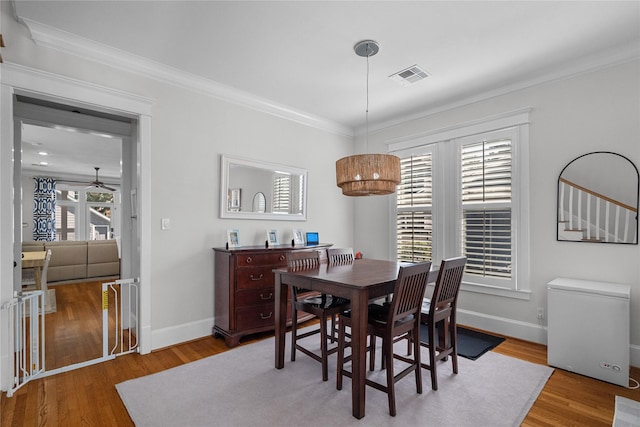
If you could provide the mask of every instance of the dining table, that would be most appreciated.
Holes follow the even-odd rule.
[[[21,263],[22,269],[28,269],[30,268],[34,270],[34,278],[37,289],[42,289],[41,282],[41,278],[42,270],[46,257],[47,251],[28,251],[26,252],[22,252]]]
[[[359,420],[365,416],[366,342],[367,338],[368,306],[371,301],[393,293],[400,266],[407,263],[386,260],[366,259],[357,259],[352,262],[344,264],[321,263],[318,267],[302,270],[283,267],[274,270],[275,280],[275,369],[284,369],[287,323],[287,305],[290,287],[294,286],[349,299],[351,303],[352,328],[351,333],[352,361],[352,415]],[[429,276],[428,282],[434,282],[438,271],[434,271]]]

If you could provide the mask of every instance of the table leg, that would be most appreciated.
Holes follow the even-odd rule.
[[[361,292],[355,292],[351,299],[352,315],[352,323],[353,327],[351,332],[352,352],[352,413],[355,418],[362,419],[365,415],[365,392],[366,386],[365,382],[366,374],[366,348],[368,313],[368,298]]]
[[[37,289],[40,290],[42,289],[41,278],[41,267],[34,267],[34,276],[35,284]]]
[[[286,339],[286,326],[287,306],[288,286],[281,283],[281,278],[280,274],[276,272],[275,275],[275,365],[276,369],[282,369],[284,366],[284,362]]]

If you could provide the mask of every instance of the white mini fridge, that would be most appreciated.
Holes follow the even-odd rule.
[[[548,283],[548,310],[548,365],[626,387],[629,385],[630,333],[630,285],[565,278],[557,278]]]

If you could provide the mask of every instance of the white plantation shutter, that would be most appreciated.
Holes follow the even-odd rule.
[[[432,220],[433,187],[432,170],[432,156],[430,152],[429,154],[413,156],[401,159],[401,181],[396,190],[397,216],[396,222],[397,240],[397,260],[412,262],[432,260],[433,225]]]
[[[291,177],[288,175],[275,175],[273,183],[273,213],[290,213],[291,197]]]
[[[462,253],[467,257],[466,274],[488,277],[511,279],[512,272],[512,141],[504,139],[484,140],[461,145],[461,156],[462,234]]]

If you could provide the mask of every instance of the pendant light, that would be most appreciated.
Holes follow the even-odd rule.
[[[386,154],[368,154],[368,141],[369,85],[369,57],[374,56],[379,50],[379,44],[372,40],[364,40],[354,46],[355,53],[359,56],[367,58],[366,101],[366,135],[365,154],[354,155],[342,158],[336,161],[336,176],[337,186],[341,188],[344,195],[351,196],[386,195],[394,193],[397,185],[400,181],[400,160],[397,156]]]

